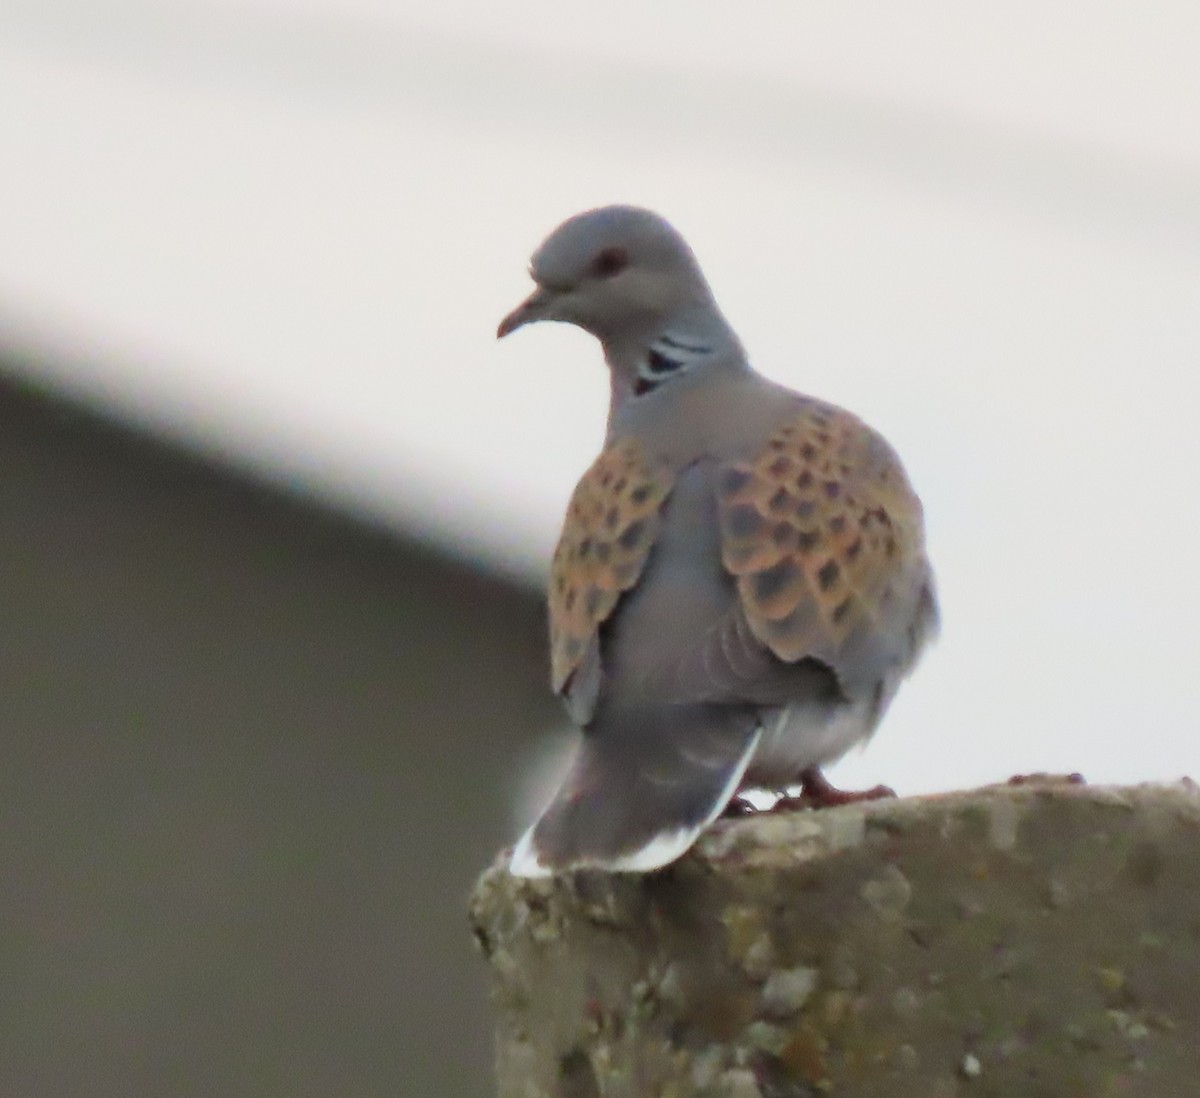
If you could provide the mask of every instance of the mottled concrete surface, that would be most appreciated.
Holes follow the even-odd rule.
[[[517,881],[498,863],[481,877],[472,901],[472,925],[490,966],[497,1031],[498,1082],[501,1098],[718,1098],[779,1098],[827,1094],[903,1098],[1018,1096],[1025,1098],[1181,1097],[1200,1093],[1200,797],[1193,784],[1110,789],[1049,780],[954,794],[723,821],[677,865],[649,876],[582,874],[546,881]]]

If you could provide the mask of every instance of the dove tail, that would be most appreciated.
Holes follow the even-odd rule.
[[[509,867],[515,876],[538,877],[565,870],[591,868],[617,872],[645,872],[665,866],[682,855],[720,814],[738,790],[761,736],[755,713],[743,707],[707,705],[641,707],[601,714],[585,732],[562,784],[546,809],[516,845]]]

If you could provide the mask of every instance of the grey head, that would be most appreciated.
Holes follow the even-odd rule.
[[[643,208],[615,204],[578,214],[557,227],[534,253],[529,269],[536,290],[501,322],[497,335],[501,338],[531,322],[552,321],[575,324],[600,340],[613,374],[614,392],[638,394],[650,391],[704,363],[742,361],[741,345],[718,309],[694,254],[681,235],[663,217]]]

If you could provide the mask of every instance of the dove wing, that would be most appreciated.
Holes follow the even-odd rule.
[[[573,715],[583,723],[594,706],[599,684],[598,631],[614,612],[623,594],[638,582],[661,528],[661,511],[675,480],[669,470],[648,460],[639,442],[626,438],[610,445],[581,478],[572,496],[552,564],[548,599],[549,609],[552,687],[557,692],[566,696]]]
[[[723,565],[735,579],[740,607],[752,635],[781,661],[790,664],[808,657],[831,667],[848,692],[872,688],[888,667],[908,664],[935,615],[931,579],[925,556],[921,507],[894,452],[882,438],[851,414],[818,401],[804,400],[795,416],[775,431],[752,459],[727,463],[716,478]]]

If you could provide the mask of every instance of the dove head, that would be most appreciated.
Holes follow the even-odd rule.
[[[720,313],[694,255],[682,236],[660,216],[642,208],[615,205],[584,212],[559,225],[534,253],[529,270],[537,288],[499,324],[498,338],[537,320],[571,323],[598,337],[613,371],[635,386],[639,375],[651,371],[660,379],[698,359],[740,346]]]

